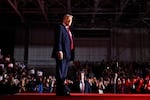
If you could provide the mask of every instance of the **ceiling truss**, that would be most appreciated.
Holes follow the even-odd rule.
[[[144,23],[145,23],[146,26],[149,25],[150,14],[150,10],[149,8],[150,4],[150,0],[1,0],[0,3],[0,14],[4,14],[9,16],[12,15],[18,16],[17,22],[24,23],[28,22],[29,23],[42,24],[40,23],[47,24],[55,24],[59,22],[60,20],[60,16],[61,16],[66,13],[70,13],[74,15],[75,17],[75,24],[74,22],[75,27],[81,27],[81,26],[86,28],[93,27],[95,28],[112,27],[112,25],[120,26],[121,25],[126,26],[135,25],[134,23],[140,22],[139,20]],[[125,22],[130,21],[127,23]],[[13,16],[12,19],[13,21]]]

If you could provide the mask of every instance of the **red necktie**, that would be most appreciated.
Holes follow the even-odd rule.
[[[71,50],[74,48],[72,36],[70,29],[68,27],[68,32],[71,43]]]

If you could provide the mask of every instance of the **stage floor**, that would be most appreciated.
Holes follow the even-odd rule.
[[[149,100],[150,98],[150,94],[95,94],[89,93],[91,94],[75,93],[71,93],[71,96],[56,96],[56,94],[52,93],[21,93],[13,95],[8,95],[0,96],[0,100],[93,100],[91,99],[98,100]]]

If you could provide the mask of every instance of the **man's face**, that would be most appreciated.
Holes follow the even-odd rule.
[[[72,17],[70,16],[66,16],[63,21],[63,23],[67,26],[71,26],[72,22]]]

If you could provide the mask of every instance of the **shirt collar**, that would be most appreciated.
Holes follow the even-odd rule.
[[[63,22],[63,24],[67,30],[69,27],[70,26],[66,26]]]

